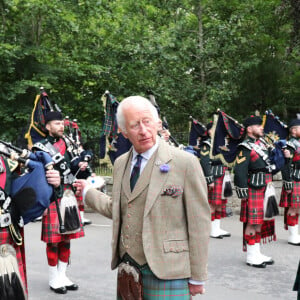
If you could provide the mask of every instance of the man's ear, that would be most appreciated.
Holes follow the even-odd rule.
[[[49,132],[50,125],[49,124],[49,123],[50,122],[48,122],[45,127]]]

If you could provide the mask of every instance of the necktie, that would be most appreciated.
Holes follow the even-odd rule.
[[[131,191],[133,190],[136,183],[140,175],[140,169],[141,165],[142,157],[141,155],[137,155],[137,160],[132,170],[130,180],[130,185]]]

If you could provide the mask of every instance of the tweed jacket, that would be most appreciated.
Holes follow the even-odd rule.
[[[160,140],[157,151],[152,155],[156,156],[150,178],[141,177],[131,195],[131,200],[139,196],[148,185],[148,192],[146,200],[143,219],[142,242],[146,260],[153,273],[160,279],[168,279],[191,278],[195,280],[203,281],[207,279],[208,246],[210,228],[210,210],[207,197],[207,185],[200,164],[196,157],[191,154],[171,146]],[[87,204],[105,216],[113,219],[112,246],[112,269],[116,268],[120,261],[118,244],[120,239],[121,215],[120,211],[122,180],[127,163],[132,156],[132,149],[117,159],[114,165],[114,178],[112,198],[92,188],[87,191],[85,198]],[[166,163],[169,168],[169,172],[162,172],[161,166]]]

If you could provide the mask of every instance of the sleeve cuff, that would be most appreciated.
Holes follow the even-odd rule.
[[[291,181],[283,181],[283,184],[284,190],[288,191],[293,189],[293,182]]]
[[[236,191],[238,198],[243,199],[248,198],[248,188],[242,188],[236,187]]]
[[[199,281],[191,279],[189,279],[189,283],[193,285],[205,285],[205,282],[203,281]]]
[[[84,205],[86,205],[86,201],[85,200],[86,194],[91,187],[92,189],[92,186],[91,185],[87,185],[84,189],[82,193],[82,196]]]
[[[208,185],[214,182],[214,177],[212,176],[206,176],[205,179],[206,177],[206,181],[207,185]]]

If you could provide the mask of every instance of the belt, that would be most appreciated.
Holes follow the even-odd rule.
[[[147,263],[142,265],[138,264],[128,253],[125,253],[121,259],[121,262],[127,263],[128,264],[138,269],[138,270],[142,270],[146,268],[148,265]]]

